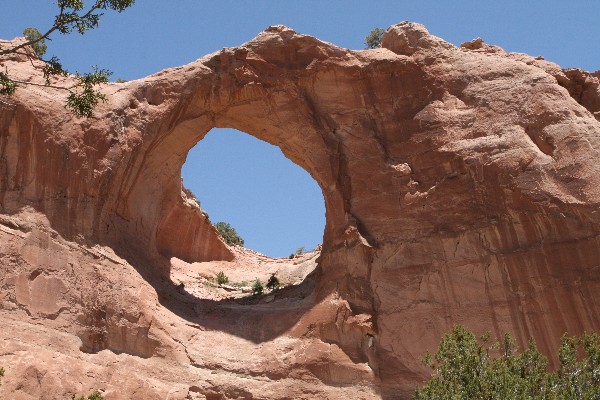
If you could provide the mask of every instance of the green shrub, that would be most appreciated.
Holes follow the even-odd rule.
[[[2,383],[2,377],[4,377],[5,371],[3,367],[0,367],[0,387]]]
[[[272,291],[278,289],[279,289],[280,285],[279,279],[274,275],[276,274],[272,274],[268,280],[266,284],[266,288]]]
[[[38,57],[42,57],[46,53],[47,49],[47,45],[45,44],[45,40],[39,30],[33,27],[28,27],[22,32],[27,41],[32,41],[34,42],[30,45]]]
[[[289,257],[289,259],[292,259],[303,254],[307,253],[307,252],[304,246],[297,248],[294,253],[292,253]]]
[[[220,272],[216,274],[216,278],[217,284],[221,285],[226,284],[229,282],[229,278],[225,275],[223,271],[220,271]]]
[[[106,397],[102,396],[100,392],[96,391],[93,392],[87,396],[87,398],[82,395],[78,397],[74,394],[73,394],[71,399],[74,400],[104,400],[105,398]]]
[[[256,296],[261,295],[264,293],[264,287],[261,281],[257,278],[254,282],[252,286],[252,294]]]
[[[380,28],[374,28],[370,33],[370,34],[365,37],[365,41],[366,49],[372,49],[377,48],[380,46],[385,30]]]
[[[443,337],[433,363],[430,355],[425,356],[424,363],[433,369],[432,378],[423,386],[416,390],[413,400],[462,399],[600,399],[600,335],[595,333],[585,334],[581,338],[564,336],[559,351],[560,366],[556,372],[548,372],[548,360],[538,352],[534,340],[530,339],[528,346],[519,355],[515,350],[515,341],[509,334],[505,335],[502,342],[488,343],[489,335],[484,335],[478,340],[472,332],[461,326],[456,326]]]
[[[223,222],[217,222],[214,226],[222,237],[225,242],[226,243],[231,246],[235,245],[244,246],[244,240],[238,235],[236,231],[229,223]]]

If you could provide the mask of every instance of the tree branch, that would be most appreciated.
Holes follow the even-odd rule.
[[[59,86],[47,84],[38,83],[25,81],[17,80],[18,79],[6,78],[8,79],[12,82],[14,83],[26,85],[36,86],[62,90],[68,91],[72,93],[74,88],[78,86],[79,85],[74,85],[70,87],[63,86]]]
[[[63,69],[59,59],[54,57],[48,60],[41,58],[47,49],[45,43],[56,30],[63,34],[69,34],[76,30],[81,34],[98,27],[100,18],[104,14],[97,11],[109,9],[121,12],[134,4],[135,0],[94,0],[92,4],[87,11],[83,0],[57,0],[59,12],[50,28],[43,34],[33,27],[27,28],[23,31],[26,40],[19,44],[6,49],[0,48],[0,55],[13,54],[25,55],[34,68],[41,68],[46,82],[39,83],[14,79],[9,76],[8,71],[0,72],[0,94],[12,95],[19,85],[44,87],[68,92],[66,108],[71,109],[76,116],[91,117],[93,109],[101,101],[106,101],[106,96],[96,86],[107,82],[112,72],[94,67],[94,72],[82,74],[76,73],[73,77],[77,83],[67,86],[61,86],[59,81],[51,85],[51,79],[55,80],[58,76],[67,76],[68,72]],[[45,66],[39,67],[34,64],[35,59],[43,62]],[[30,45],[35,54],[25,50]],[[0,100],[1,104],[10,104],[2,100]]]
[[[49,30],[38,38],[33,40],[29,40],[19,45],[9,49],[4,50],[0,50],[0,56],[7,54],[14,53],[18,50],[31,45],[39,43],[39,42],[47,39],[52,40],[48,37],[54,32],[62,27],[64,27],[71,23],[75,22],[78,20],[84,20],[90,17],[93,12],[101,8],[102,2],[98,1],[82,16],[77,15],[76,19],[67,20],[57,24],[56,22],[54,24]],[[61,6],[60,11],[55,20],[55,21],[60,21],[65,14],[65,6]]]
[[[12,48],[4,50],[0,50],[0,56],[6,54],[15,53],[16,51],[28,46],[38,43],[43,40],[47,39],[50,40],[48,36],[58,29],[61,25],[54,24],[45,34],[41,35],[38,39],[26,41],[26,42]],[[58,17],[64,15],[64,6],[62,6],[59,13]]]

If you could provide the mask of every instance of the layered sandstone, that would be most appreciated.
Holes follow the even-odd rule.
[[[404,398],[430,373],[419,363],[424,352],[434,350],[442,334],[456,323],[495,335],[511,332],[522,345],[533,335],[543,353],[554,354],[562,334],[600,329],[600,306],[593,296],[600,288],[599,255],[600,139],[598,75],[563,69],[538,57],[509,53],[476,39],[458,48],[428,33],[420,24],[402,23],[387,29],[380,49],[352,51],[295,32],[283,26],[272,26],[241,47],[227,48],[182,67],[166,70],[141,80],[105,86],[108,102],[100,106],[92,119],[77,119],[62,108],[65,94],[48,88],[24,87],[0,102],[0,235],[2,336],[0,359],[8,373],[0,392],[16,398],[52,398],[97,387],[105,390],[108,398]],[[235,262],[238,256],[221,241],[204,214],[182,191],[180,172],[188,151],[214,127],[233,127],[280,147],[286,156],[311,174],[322,190],[326,206],[326,226],[318,268],[302,282],[269,300],[209,300],[193,296],[170,281],[171,263]],[[16,56],[0,60],[10,73],[21,80],[42,81],[40,73],[24,57]],[[73,380],[56,378],[63,368]]]

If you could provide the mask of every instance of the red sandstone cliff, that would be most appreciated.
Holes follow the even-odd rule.
[[[208,55],[192,63],[125,84],[109,84],[103,89],[109,100],[95,111],[94,119],[77,119],[62,108],[63,92],[27,86],[0,101],[0,320],[0,362],[10,371],[0,393],[22,399],[51,398],[100,386],[110,398],[307,398],[396,398],[409,396],[414,385],[428,377],[420,362],[423,353],[434,350],[442,334],[458,322],[478,332],[513,333],[522,345],[532,335],[545,354],[555,353],[561,334],[600,329],[600,306],[593,295],[599,291],[600,124],[595,117],[600,109],[598,75],[566,69],[538,58],[506,52],[477,40],[456,47],[430,34],[419,24],[403,23],[387,29],[380,50],[349,51],[282,27],[270,27],[249,43]],[[269,302],[207,301],[178,290],[168,279],[172,256],[187,262],[236,261],[236,255],[220,239],[200,210],[182,196],[180,171],[188,151],[213,127],[233,127],[280,147],[287,157],[310,173],[322,189],[326,205],[326,229],[318,268],[305,282]],[[21,80],[43,81],[39,72],[17,55],[0,63]]]

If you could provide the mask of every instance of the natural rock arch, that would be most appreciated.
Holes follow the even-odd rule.
[[[185,195],[194,198],[214,225],[219,222],[229,223],[245,243],[243,247],[273,259],[286,258],[290,260],[296,255],[306,254],[322,247],[325,219],[325,205],[321,188],[305,170],[285,157],[279,148],[243,132],[229,128],[214,128],[195,146],[189,151],[182,169],[182,179]]]
[[[314,91],[319,89],[310,86],[314,71],[300,72],[314,61],[330,57],[332,52],[342,56],[340,50],[334,49],[323,52],[323,45],[313,38],[302,37],[289,43],[282,41],[265,56],[282,56],[276,53],[286,47],[300,75],[307,75],[303,83],[293,82],[300,77],[290,78],[283,68],[270,64],[266,71],[250,69],[264,67],[261,59],[247,60],[248,49],[226,50],[206,63],[211,69],[206,68],[194,78],[203,81],[187,89],[190,93],[185,105],[176,111],[180,114],[174,124],[155,136],[158,144],[145,154],[146,164],[141,167],[142,173],[154,178],[157,174],[155,170],[167,165],[167,172],[162,172],[159,180],[154,185],[166,188],[161,178],[176,183],[185,155],[212,127],[225,127],[234,128],[279,147],[288,158],[308,172],[322,188],[326,204],[327,222],[324,237],[324,249],[340,243],[347,226],[356,224],[349,208],[349,193],[341,192],[348,189],[345,180],[349,180],[344,152],[334,123],[328,122],[328,113],[315,110],[313,101],[319,101]],[[203,257],[193,252],[194,245],[184,246],[178,250],[167,250],[167,246],[158,238],[157,247],[185,259]],[[294,32],[283,28],[275,28],[263,36],[273,41],[282,40],[278,33],[282,32],[291,39]],[[163,195],[175,203],[179,203],[180,189],[176,184]],[[170,218],[166,216],[159,224],[158,231],[168,230]],[[329,79],[321,79],[319,84],[334,86],[335,75],[330,75]],[[141,191],[150,190],[147,183],[141,181]],[[289,91],[281,91],[280,87],[290,87]],[[297,52],[304,47],[305,53]],[[155,157],[161,160],[154,162]]]
[[[234,116],[215,117],[212,121],[207,117],[199,117],[183,122],[168,133],[169,139],[161,140],[161,144],[154,151],[175,161],[173,170],[164,180],[178,182],[173,176],[179,176],[182,164],[188,151],[214,127],[223,127],[234,128],[279,147],[286,156],[309,173],[318,183],[322,190],[326,204],[328,225],[325,229],[324,241],[328,247],[332,241],[333,226],[339,226],[345,217],[340,211],[340,197],[332,169],[331,157],[327,153],[327,147],[320,136],[308,125],[299,136],[298,131],[306,120],[299,111],[294,117],[296,127],[290,124],[279,127],[275,125],[269,125],[271,117],[265,115],[257,116],[252,109],[264,110],[268,113],[277,113],[265,105],[268,98],[243,102],[250,110],[237,111],[235,105],[230,113]],[[211,243],[218,247],[220,242],[212,233],[200,233],[206,227],[207,221],[193,209],[181,204],[181,189],[177,184],[165,195],[175,206],[162,207],[168,213],[162,217],[157,230],[156,246],[164,256],[173,256],[190,261],[198,261],[222,257],[229,260],[227,253],[221,254],[201,247]],[[176,243],[171,244],[167,241],[174,231],[181,232],[181,220],[186,220],[197,226],[186,228],[200,234],[189,234],[197,239],[188,241],[178,238]],[[246,117],[259,122],[253,124],[243,121]],[[187,213],[194,217],[183,216]],[[160,186],[165,182],[156,182]]]
[[[533,334],[544,353],[553,354],[564,331],[575,334],[587,329],[600,330],[600,310],[592,297],[600,288],[597,264],[600,253],[598,206],[600,202],[599,168],[600,126],[593,113],[599,97],[596,76],[563,71],[554,64],[475,41],[458,48],[431,35],[419,24],[402,23],[387,30],[380,49],[361,51],[343,49],[279,26],[269,28],[247,44],[215,53],[186,66],[167,70],[139,81],[106,87],[110,102],[99,107],[96,120],[76,120],[70,116],[56,117],[57,97],[31,90],[15,96],[15,107],[1,105],[2,211],[14,216],[33,206],[59,234],[90,244],[108,244],[129,260],[144,259],[143,268],[148,275],[164,274],[170,255],[186,260],[229,259],[233,257],[197,209],[187,206],[181,195],[180,170],[187,152],[213,127],[232,127],[280,147],[287,157],[310,173],[323,190],[327,215],[316,302],[331,299],[347,301],[348,310],[321,324],[316,337],[343,350],[354,361],[368,364],[374,374],[372,384],[387,393],[406,393],[427,375],[419,360],[424,352],[433,350],[442,333],[456,323],[498,335],[512,331],[522,345]],[[36,74],[22,66],[24,77]]]

